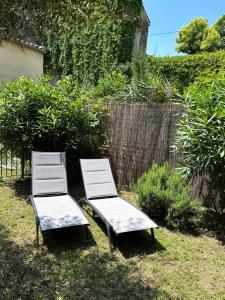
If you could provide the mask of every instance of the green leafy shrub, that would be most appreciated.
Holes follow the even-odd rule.
[[[186,230],[192,229],[198,226],[201,218],[201,214],[200,210],[201,204],[200,200],[190,198],[190,187],[178,172],[170,167],[168,163],[163,164],[165,165],[160,166],[153,164],[152,168],[139,179],[134,189],[138,196],[140,207],[149,215],[158,219],[163,222],[165,222],[167,226],[175,229]]]
[[[78,87],[76,81],[69,77],[59,82],[54,86],[50,84],[49,78],[43,77],[38,84],[27,78],[22,78],[18,81],[7,84],[4,89],[0,91],[0,139],[3,144],[19,156],[29,156],[31,150],[38,150],[57,151],[73,149],[77,150],[82,148],[89,147],[93,144],[98,144],[100,140],[100,132],[99,127],[101,112],[101,105],[97,101],[91,102],[82,92]]]
[[[148,63],[149,61],[149,67],[151,72],[160,76],[167,79],[171,83],[178,87],[180,91],[185,87],[189,86],[189,84],[194,82],[196,78],[202,75],[205,70],[209,73],[217,70],[225,68],[225,51],[220,51],[210,53],[206,53],[190,55],[179,56],[169,57],[170,56],[164,57],[149,56]]]
[[[202,87],[205,86],[206,88],[213,84],[214,82],[219,80],[220,81],[225,81],[225,70],[223,69],[219,69],[221,70],[216,70],[212,71],[208,70],[203,71],[201,75],[195,79],[194,86],[198,85]],[[191,87],[187,87],[189,88],[185,89],[185,91],[187,94],[190,88],[191,90]]]
[[[94,96],[97,97],[114,96],[126,88],[127,84],[127,80],[125,76],[120,73],[118,73],[115,71],[112,72],[112,73],[100,79],[97,86],[95,87],[94,92]]]
[[[193,231],[197,229],[200,224],[202,218],[201,217],[201,202],[197,199],[190,199],[188,200],[185,198],[177,196],[176,202],[173,203],[168,210],[168,213],[166,217],[166,222],[169,228]]]
[[[183,153],[184,166],[180,169],[186,177],[198,174],[207,174],[210,178],[209,183],[209,195],[210,203],[217,211],[222,212],[225,207],[225,79],[224,72],[221,72],[208,78],[199,78],[196,83],[192,84],[186,92],[184,99],[181,99],[185,110],[180,120],[179,120],[174,149]]]

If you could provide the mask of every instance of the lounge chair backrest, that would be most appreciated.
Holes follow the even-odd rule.
[[[68,194],[67,179],[66,168],[65,153],[63,152],[32,152],[32,196],[43,195],[64,194]]]
[[[116,196],[118,195],[112,174],[111,167],[108,159],[81,159],[80,161],[84,185],[87,199],[92,199],[112,196]]]

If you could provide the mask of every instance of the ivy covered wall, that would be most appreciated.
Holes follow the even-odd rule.
[[[46,70],[61,75],[66,75],[73,74],[79,83],[87,82],[96,83],[100,78],[119,65],[130,61],[132,53],[134,36],[139,21],[142,4],[142,0],[96,0],[94,1],[83,1],[81,5],[73,4],[69,13],[58,19],[54,25],[52,30],[48,31],[45,42],[48,53],[45,65]]]

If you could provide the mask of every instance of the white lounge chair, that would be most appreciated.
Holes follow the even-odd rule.
[[[150,228],[153,242],[155,240],[154,235],[154,228],[158,227],[148,216],[131,204],[118,196],[108,159],[81,159],[80,161],[86,197],[80,200],[89,205],[93,210],[102,220],[106,226],[109,242],[110,253],[112,253],[112,247],[110,229],[112,229],[116,235],[127,232],[143,230]]]
[[[78,204],[74,200],[68,193],[66,168],[65,153],[63,152],[32,152],[32,195],[30,198],[34,209],[36,221],[36,228],[37,246],[39,243],[39,239],[38,232],[39,226],[41,231],[45,231],[58,228],[77,226],[85,226],[85,230],[87,233],[87,226],[89,223]]]

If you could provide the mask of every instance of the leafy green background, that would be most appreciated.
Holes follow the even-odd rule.
[[[156,73],[167,79],[170,82],[177,85],[181,89],[186,86],[193,82],[197,77],[201,76],[203,72],[207,71],[208,74],[216,70],[225,68],[225,51],[221,50],[216,52],[210,53],[206,53],[190,55],[169,57],[161,57],[149,56],[150,70],[154,73]]]
[[[77,4],[71,5],[71,11],[70,16],[61,17],[56,20],[56,25],[53,29],[48,31],[46,39],[44,40],[48,53],[45,64],[47,71],[55,73],[59,75],[73,75],[76,80],[80,83],[87,83],[85,82],[97,83],[98,79],[104,76],[118,66],[127,62],[131,61],[133,45],[133,41],[137,25],[138,25],[142,1],[138,0],[130,0],[126,1],[120,0],[107,1],[104,5],[98,1],[94,1],[87,7],[82,8],[82,13],[77,12]]]

